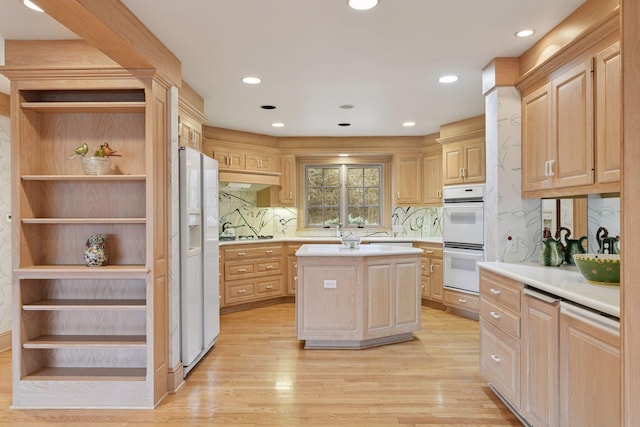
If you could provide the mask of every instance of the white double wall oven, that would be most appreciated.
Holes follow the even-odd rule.
[[[484,184],[466,185],[446,186],[443,190],[444,201],[443,214],[443,239],[444,245],[443,256],[444,268],[443,272],[444,288],[477,294],[479,290],[479,272],[477,263],[484,260],[484,242],[485,238],[484,227]]]

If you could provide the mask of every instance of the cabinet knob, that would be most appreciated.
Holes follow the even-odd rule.
[[[271,254],[274,252],[271,250],[265,250],[265,253],[267,254]]]
[[[265,268],[268,270],[273,269],[273,266],[271,265],[267,265]]]
[[[501,317],[502,316],[498,313],[494,311],[491,311],[490,313],[492,317],[496,319],[500,319]]]
[[[499,363],[501,362],[501,357],[500,357],[497,355],[493,354],[489,356],[491,357],[491,358],[494,362]]]
[[[238,252],[237,255],[238,257],[245,256],[245,253],[243,252]]]

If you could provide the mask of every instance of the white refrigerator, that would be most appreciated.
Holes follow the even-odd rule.
[[[179,200],[180,204],[180,293],[181,325],[181,356],[185,376],[215,344],[220,331],[219,302],[218,215],[218,162],[196,150],[182,146],[179,150],[180,170]]]

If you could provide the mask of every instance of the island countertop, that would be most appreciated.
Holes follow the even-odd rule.
[[[590,284],[574,266],[558,267],[547,267],[538,265],[497,262],[479,262],[480,267],[565,299],[616,317],[620,318],[620,286]]]
[[[385,245],[361,245],[356,248],[347,248],[340,244],[303,244],[296,252],[296,256],[301,257],[313,256],[316,257],[333,257],[337,256],[344,257],[362,257],[381,256],[404,255],[414,255],[423,253],[422,249],[405,246]]]

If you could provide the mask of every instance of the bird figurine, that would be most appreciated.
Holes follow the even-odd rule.
[[[87,143],[83,143],[83,144],[75,149],[73,154],[70,157],[69,155],[69,159],[71,159],[77,156],[82,156],[82,157],[86,155],[88,151],[89,147],[88,147]]]
[[[121,157],[121,155],[117,151],[110,148],[107,142],[105,142],[99,147],[101,148],[97,151],[102,151],[103,156],[110,157],[112,156],[117,157]]]

